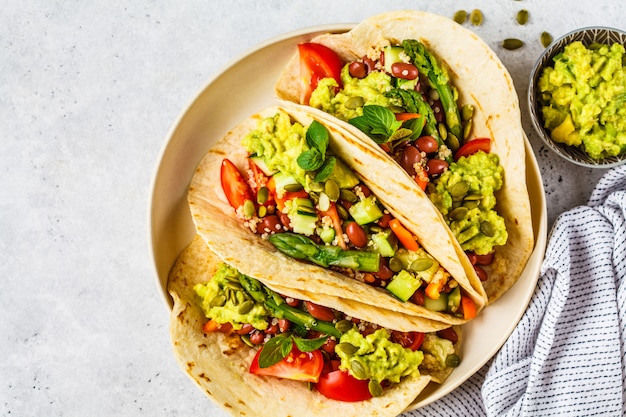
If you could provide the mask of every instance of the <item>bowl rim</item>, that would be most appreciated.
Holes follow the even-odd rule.
[[[547,66],[546,64],[549,60],[560,52],[568,44],[558,45],[565,39],[586,33],[590,31],[603,31],[616,34],[626,38],[626,30],[605,26],[587,26],[572,30],[566,33],[554,40],[546,47],[535,61],[530,73],[527,95],[528,108],[532,124],[536,132],[548,148],[567,161],[583,167],[605,169],[612,168],[626,163],[626,152],[619,156],[609,157],[598,160],[592,163],[576,159],[571,153],[578,154],[582,157],[591,159],[582,149],[575,147],[557,143],[551,139],[549,133],[542,125],[542,118],[537,107],[538,102],[536,99],[537,94],[536,85],[541,71]],[[626,48],[626,42],[622,43]],[[579,39],[571,39],[574,41]]]

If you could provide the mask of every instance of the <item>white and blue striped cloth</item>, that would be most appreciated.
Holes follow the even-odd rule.
[[[527,310],[515,330],[499,352],[481,370],[453,392],[429,406],[404,414],[404,417],[465,416],[626,416],[626,363],[625,352],[626,330],[626,285],[623,278],[626,273],[626,167],[618,167],[607,172],[596,186],[587,206],[578,207],[560,215],[551,232],[538,283]]]

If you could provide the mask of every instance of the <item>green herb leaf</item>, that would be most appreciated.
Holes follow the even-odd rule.
[[[320,123],[314,120],[309,126],[306,133],[306,141],[308,145],[311,149],[317,149],[320,153],[323,159],[325,158],[325,154],[329,144],[329,133],[326,127]]]
[[[396,120],[393,112],[385,107],[377,105],[369,105],[364,107],[363,108],[363,115],[349,120],[349,123],[358,128],[379,144],[387,142],[394,133],[402,124],[402,123]]]
[[[307,171],[314,171],[318,169],[322,166],[324,162],[324,158],[318,149],[312,148],[308,150],[303,152],[298,156],[297,160],[297,164],[303,169]]]
[[[321,183],[326,181],[332,174],[334,170],[336,163],[336,157],[332,156],[326,159],[314,179],[315,182]]]
[[[328,339],[327,335],[319,338],[311,339],[293,338],[294,341],[298,349],[303,352],[311,352],[320,348]]]
[[[270,339],[262,348],[259,357],[259,366],[262,368],[267,368],[279,362],[291,352],[293,346],[292,337],[284,335],[279,335]]]

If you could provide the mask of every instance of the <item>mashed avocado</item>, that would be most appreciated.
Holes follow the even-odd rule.
[[[327,78],[323,79],[319,82],[317,87],[312,93],[309,104],[312,107],[318,108],[339,118],[346,121],[362,115],[362,109],[364,105],[378,105],[386,107],[390,106],[390,99],[384,96],[384,93],[392,88],[391,83],[391,77],[383,72],[373,71],[362,79],[351,77],[349,73],[348,64],[341,70],[341,79],[343,87],[340,91],[336,92],[337,82],[332,78]]]
[[[201,299],[201,307],[206,317],[212,319],[221,324],[227,323],[231,323],[236,331],[242,328],[242,324],[248,323],[257,329],[262,330],[267,329],[269,316],[264,306],[260,303],[255,303],[248,313],[244,314],[239,313],[240,306],[244,301],[242,291],[234,291],[235,296],[231,300],[228,294],[228,289],[235,286],[239,285],[239,276],[240,272],[226,264],[222,263],[210,281],[205,284],[196,284],[193,289]]]
[[[341,336],[340,344],[351,344],[355,349],[353,353],[346,349],[337,348],[336,351],[341,359],[340,369],[348,370],[358,379],[370,379],[380,382],[384,380],[397,383],[403,377],[411,375],[419,375],[418,368],[424,357],[422,351],[414,351],[391,341],[389,332],[384,329],[378,329],[373,333],[366,336],[361,335],[357,329],[352,329]]]
[[[461,158],[457,161],[450,164],[449,169],[440,176],[435,185],[429,185],[429,194],[430,198],[443,215],[464,251],[473,251],[478,254],[488,254],[493,250],[493,246],[505,244],[508,237],[503,218],[494,210],[496,203],[495,192],[501,188],[503,183],[503,169],[496,154],[479,151],[474,154]]]
[[[540,76],[538,85],[542,98],[542,110],[545,127],[551,131],[552,140],[572,146],[581,146],[593,158],[597,159],[609,156],[616,156],[626,150],[626,72],[623,65],[624,47],[617,43],[612,45],[596,44],[586,47],[580,42],[573,42],[565,47],[563,52],[554,58],[554,67],[547,67]]]
[[[258,127],[243,138],[242,144],[247,151],[262,158],[269,169],[273,171],[280,171],[291,175],[301,184],[305,184],[305,172],[297,163],[298,156],[309,148],[306,141],[306,128],[298,123],[292,123],[289,115],[283,112],[278,112],[275,116],[264,119],[260,122]]]
[[[455,354],[454,344],[449,340],[441,338],[431,333],[425,335],[421,348],[424,352],[424,360],[421,366],[422,369],[432,372],[436,372],[447,368],[447,357]]]

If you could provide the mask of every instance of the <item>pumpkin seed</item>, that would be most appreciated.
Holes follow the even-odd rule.
[[[488,221],[482,221],[480,225],[480,229],[481,231],[485,236],[492,237],[495,235],[495,230],[493,225]]]
[[[253,308],[255,304],[253,300],[247,300],[240,304],[238,309],[238,313],[242,315],[248,314]]]
[[[446,127],[443,123],[439,123],[438,128],[439,133],[442,139],[443,140],[445,141],[446,140],[448,136],[448,132]]]
[[[545,31],[542,33],[540,38],[542,46],[545,48],[551,44],[553,40],[553,39],[552,35]]]
[[[483,196],[480,194],[470,194],[465,197],[465,200],[473,201],[477,201],[482,200]]]
[[[469,210],[473,209],[479,206],[480,202],[481,201],[475,200],[466,200],[465,202],[464,200],[462,207],[464,207],[468,209]]]
[[[304,187],[300,184],[298,183],[294,183],[292,184],[288,184],[284,186],[284,190],[288,192],[297,192],[302,190],[303,188]]]
[[[520,10],[519,10],[516,16],[517,23],[521,25],[525,25],[527,23],[529,15],[528,11],[524,9]]]
[[[472,10],[469,16],[470,22],[475,26],[480,26],[483,22],[483,16],[482,12],[478,9],[473,9],[475,10]]]
[[[474,111],[474,106],[473,106],[469,104],[466,104],[462,106],[461,113],[462,120],[465,121],[469,120],[473,117]]]
[[[297,207],[297,212],[303,214],[316,214],[316,209],[313,207],[305,206],[301,205]]]
[[[212,307],[219,307],[223,306],[226,302],[226,297],[222,294],[216,296],[209,302],[209,306]]]
[[[466,140],[468,139],[471,133],[472,127],[473,127],[473,123],[471,119],[467,121],[466,122],[463,128],[464,128],[463,133],[463,139]]]
[[[519,39],[513,38],[508,38],[503,40],[502,44],[503,48],[507,49],[508,50],[514,50],[518,49],[523,46],[524,42]]]
[[[352,203],[358,202],[358,198],[356,194],[350,190],[346,189],[341,189],[340,192],[340,198],[345,201]]]
[[[360,107],[363,107],[365,103],[364,98],[359,96],[353,96],[346,101],[344,105],[347,109],[354,110]]]
[[[344,333],[350,330],[354,327],[354,323],[353,323],[349,320],[340,320],[335,324],[335,328],[342,333]]]
[[[245,334],[247,335],[241,335],[240,338],[244,343],[245,344],[252,348],[256,346],[250,341],[250,339],[249,335]]]
[[[246,199],[243,205],[243,213],[246,218],[252,218],[255,214],[256,213],[255,206],[252,200]]]
[[[324,191],[324,184],[319,182],[311,182],[309,185],[311,191],[315,192],[319,192],[317,193]]]
[[[326,193],[321,193],[316,203],[320,211],[326,211],[330,209],[331,202],[330,199]]]
[[[224,287],[235,291],[243,291],[243,287],[241,285],[238,281],[227,281],[224,283]]]
[[[394,272],[400,272],[403,268],[403,266],[402,261],[395,257],[394,257],[389,260],[389,268]]]
[[[335,349],[340,351],[346,355],[349,356],[353,355],[358,349],[353,345],[347,342],[343,342],[336,345]]]
[[[373,397],[378,397],[382,395],[383,390],[381,385],[380,382],[371,379],[368,383],[368,389],[370,393]]]
[[[335,181],[331,179],[329,179],[324,183],[325,192],[330,199],[332,201],[336,201],[339,199],[340,195],[340,191],[339,187]]]
[[[454,14],[453,19],[454,21],[459,24],[464,24],[467,19],[467,12],[464,10],[459,10]]]
[[[434,262],[434,261],[430,259],[422,258],[423,259],[418,259],[412,262],[410,266],[411,271],[419,272],[427,270],[433,266]]]
[[[261,217],[261,218],[266,216],[267,214],[267,207],[263,206],[260,206],[258,209],[258,216]]]
[[[453,152],[455,152],[459,149],[460,145],[459,139],[453,134],[450,133],[447,138],[446,143],[447,147]]]
[[[263,186],[259,190],[257,194],[257,204],[262,205],[266,203],[268,199],[269,193],[269,191],[267,187]]]
[[[339,215],[341,219],[346,220],[350,217],[349,212],[341,204],[337,204],[336,207],[338,214]]]
[[[460,362],[460,359],[458,355],[454,354],[451,354],[446,357],[446,366],[454,368],[459,366]]]
[[[464,219],[467,215],[469,211],[466,207],[461,206],[461,207],[456,208],[452,211],[449,213],[449,217],[456,221],[459,221]]]
[[[469,190],[469,183],[465,181],[459,181],[450,187],[449,192],[451,196],[456,197],[465,196]]]
[[[368,376],[364,367],[360,362],[356,360],[352,360],[350,363],[350,367],[354,376],[358,379],[367,379]]]

